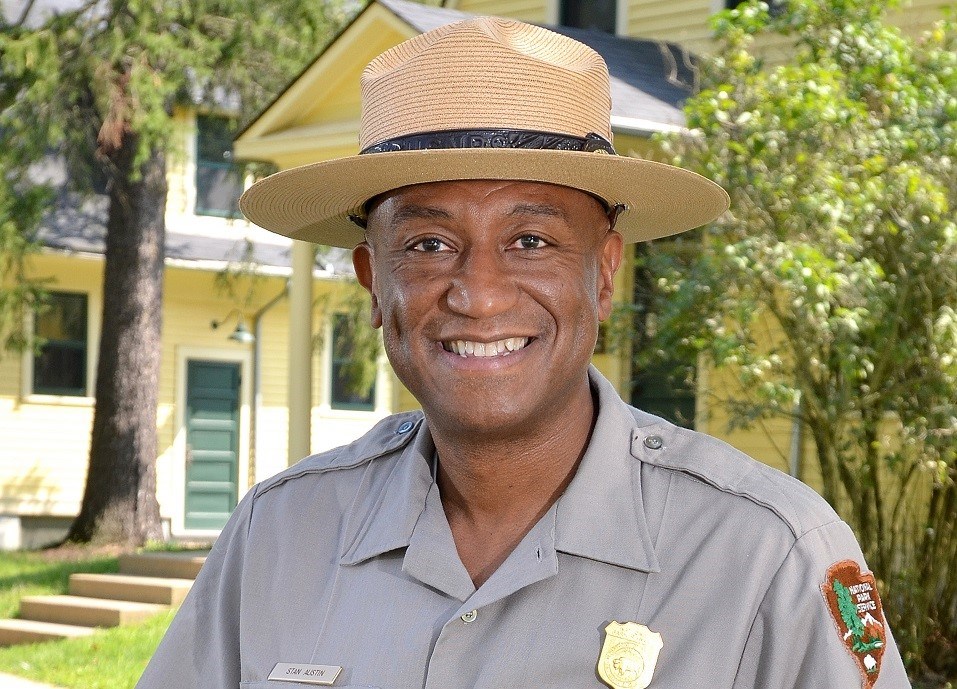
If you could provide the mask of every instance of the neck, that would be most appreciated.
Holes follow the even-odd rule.
[[[433,425],[430,419],[430,429],[439,459],[437,478],[444,508],[461,558],[477,587],[491,574],[563,493],[574,476],[589,439],[598,407],[587,382],[580,394],[574,395],[565,407],[540,424],[522,424],[522,433],[483,434]]]

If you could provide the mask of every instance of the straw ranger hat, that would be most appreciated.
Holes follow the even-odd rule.
[[[267,229],[295,239],[348,248],[362,241],[365,204],[378,194],[412,184],[461,179],[502,179],[547,182],[583,190],[604,200],[609,208],[620,211],[616,228],[630,243],[675,234],[709,222],[728,209],[729,198],[722,188],[695,173],[660,163],[617,155],[612,147],[610,87],[607,66],[596,51],[568,37],[521,22],[484,17],[447,25],[417,36],[381,54],[366,67],[361,78],[362,111],[359,155],[283,170],[256,183],[241,196],[240,208],[251,221]]]

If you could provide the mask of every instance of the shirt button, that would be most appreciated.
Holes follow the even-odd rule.
[[[411,431],[414,427],[414,423],[410,421],[406,421],[399,426],[397,430],[397,434],[405,434]]]
[[[469,623],[475,620],[477,616],[477,610],[472,610],[461,615],[462,622]]]
[[[644,438],[643,443],[647,449],[658,450],[663,447],[663,440],[660,436],[656,435],[651,435]]]

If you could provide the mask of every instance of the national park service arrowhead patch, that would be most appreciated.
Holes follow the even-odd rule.
[[[851,560],[842,560],[828,568],[824,583],[821,588],[828,607],[844,645],[859,667],[863,681],[863,689],[871,689],[878,678],[885,648],[886,636],[884,618],[874,576],[870,572],[862,573],[858,564]]]

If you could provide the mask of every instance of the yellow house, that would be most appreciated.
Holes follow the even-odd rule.
[[[268,161],[281,168],[356,154],[360,109],[358,80],[363,66],[379,53],[419,33],[476,14],[505,16],[548,26],[588,44],[606,58],[612,79],[612,126],[618,152],[646,157],[656,154],[647,137],[654,132],[680,130],[684,121],[680,106],[693,80],[688,55],[707,52],[713,44],[708,20],[717,11],[740,4],[740,0],[455,0],[419,3],[402,0],[376,0],[370,3],[319,55],[237,138],[234,149],[240,158]],[[751,430],[728,432],[722,408],[708,406],[708,370],[699,371],[696,390],[674,390],[664,375],[648,377],[645,385],[634,388],[627,352],[616,356],[596,354],[596,362],[633,404],[654,411],[681,411],[685,423],[723,438],[757,458],[786,471],[796,459],[795,429],[786,421],[766,422]],[[307,272],[313,248],[301,242],[294,242],[293,291],[301,294],[291,307],[301,316],[292,320],[299,327],[289,335],[306,352],[310,282],[296,277]],[[305,420],[290,432],[290,445],[305,450],[309,444],[308,411],[312,407],[305,381],[310,380],[308,357],[291,363],[303,387],[290,395],[290,417]],[[911,32],[927,28],[938,17],[941,0],[915,0],[890,18]],[[630,298],[631,275],[620,275],[618,298]],[[415,402],[400,394],[400,409]]]
[[[239,218],[236,203],[244,183],[227,157],[233,136],[224,118],[183,110],[176,114],[179,148],[168,169],[167,237],[159,413],[158,499],[169,534],[186,538],[213,538],[238,500],[252,484],[287,467],[287,409],[290,243]],[[33,547],[60,538],[78,510],[84,486],[94,402],[93,396],[101,317],[106,198],[100,195],[83,202],[62,189],[41,230],[43,250],[29,259],[29,274],[50,280],[51,307],[37,316],[29,329],[47,341],[40,353],[0,356],[0,548]],[[397,398],[384,365],[370,393],[357,395],[344,382],[341,352],[349,349],[349,333],[340,317],[356,288],[351,279],[351,261],[346,252],[327,252],[309,269],[314,282],[316,346],[309,351],[315,363],[312,379],[312,450],[319,451],[350,441],[397,407]],[[239,275],[231,281],[231,294],[216,284],[219,273],[248,264],[250,258],[256,275]],[[64,166],[52,160],[43,172],[53,183],[65,182]]]
[[[343,353],[349,350],[349,331],[339,317],[356,291],[347,254],[294,243],[250,225],[236,214],[235,199],[243,184],[230,164],[227,122],[215,116],[184,110],[177,113],[179,150],[168,171],[167,242],[159,415],[158,497],[169,534],[180,538],[213,538],[238,499],[253,484],[308,453],[328,449],[354,438],[384,415],[416,405],[382,359],[370,393],[358,396],[343,381]],[[494,14],[549,25],[591,45],[606,58],[612,74],[614,144],[620,153],[652,156],[649,134],[682,128],[681,106],[690,80],[686,53],[709,50],[708,17],[725,6],[725,0],[464,0],[422,4],[398,0],[374,0],[319,55],[235,140],[234,151],[239,158],[270,162],[282,168],[356,153],[359,107],[358,77],[363,65],[380,52],[416,34],[472,14]],[[30,260],[30,274],[51,279],[52,305],[29,327],[48,342],[40,353],[0,357],[0,547],[36,546],[60,536],[78,510],[84,484],[89,443],[101,305],[105,208],[102,196],[82,203],[62,192],[43,229],[44,250]],[[757,458],[786,470],[791,428],[784,423],[728,436],[717,413],[705,404],[706,371],[699,378],[697,399],[682,392],[664,403],[685,402],[687,419],[700,429],[723,436]],[[653,409],[663,401],[631,393],[628,353],[598,353],[594,361],[631,401]],[[894,16],[909,28],[921,28],[932,19],[940,0],[919,0]],[[254,274],[233,280],[231,293],[218,288],[216,275],[250,257]],[[618,283],[620,299],[631,294],[631,276],[623,272]],[[62,182],[63,171],[52,164],[47,174]]]

